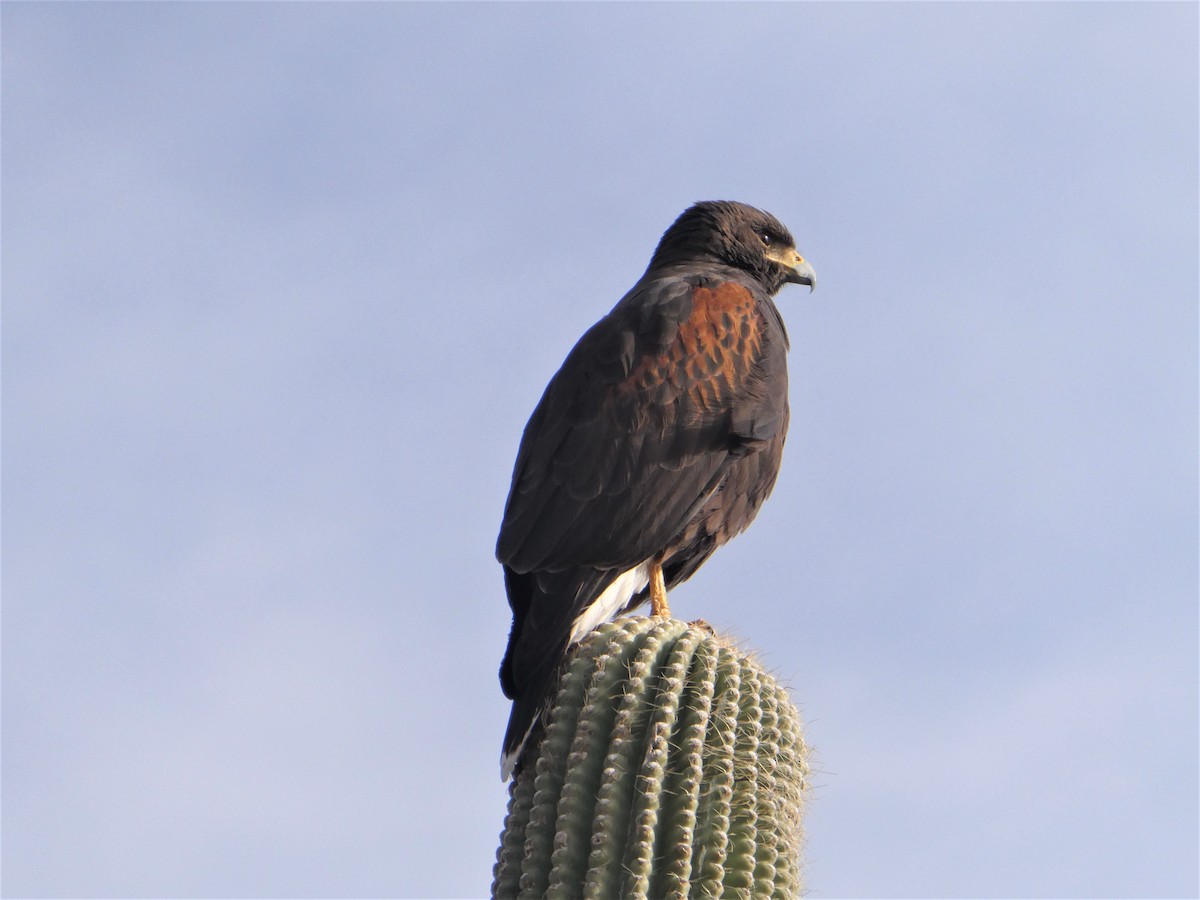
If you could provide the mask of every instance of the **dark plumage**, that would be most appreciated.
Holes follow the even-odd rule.
[[[785,328],[771,297],[787,282],[815,285],[813,269],[797,254],[789,231],[772,215],[737,202],[702,202],[686,210],[664,234],[645,274],[608,314],[584,334],[550,382],[523,433],[496,551],[502,565],[514,622],[499,676],[505,695],[514,700],[501,760],[504,777],[511,773],[553,689],[566,648],[600,623],[651,598],[657,615],[665,611],[665,594],[654,589],[658,565],[666,588],[688,579],[714,550],[749,525],[776,481],[788,420]]]

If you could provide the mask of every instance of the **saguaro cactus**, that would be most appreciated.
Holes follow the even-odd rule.
[[[572,651],[541,743],[512,782],[507,816],[494,872],[493,898],[572,898],[795,897],[800,895],[800,813],[809,770],[797,712],[784,690],[758,664],[702,626],[655,618],[627,618],[599,627]]]

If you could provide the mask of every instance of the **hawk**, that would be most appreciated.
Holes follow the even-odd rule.
[[[689,578],[713,551],[749,525],[776,482],[788,421],[786,354],[789,339],[772,297],[788,282],[815,287],[815,271],[800,255],[788,230],[771,214],[737,202],[707,201],[690,206],[664,233],[643,276],[612,310],[583,335],[547,386],[522,435],[497,546],[514,623],[499,674],[504,693],[513,703],[502,752],[502,778],[510,777],[551,698],[566,651],[599,624],[650,599],[652,615],[669,615],[665,590]]]

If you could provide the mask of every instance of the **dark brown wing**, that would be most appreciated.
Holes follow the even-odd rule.
[[[642,283],[579,341],[547,388],[523,435],[497,548],[497,559],[517,573],[578,567],[620,570],[640,563],[665,549],[717,488],[730,462],[775,435],[786,421],[786,380],[783,395],[773,383],[768,357],[782,360],[785,337],[770,300],[742,281],[676,276]]]

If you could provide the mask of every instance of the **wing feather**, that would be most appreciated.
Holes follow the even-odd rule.
[[[637,565],[664,548],[715,489],[739,446],[739,429],[751,440],[771,428],[768,411],[756,411],[764,395],[762,363],[769,324],[759,307],[764,299],[744,283],[676,276],[642,282],[580,340],[548,386],[523,435],[496,556],[516,572],[559,571],[579,566],[617,570]]]

